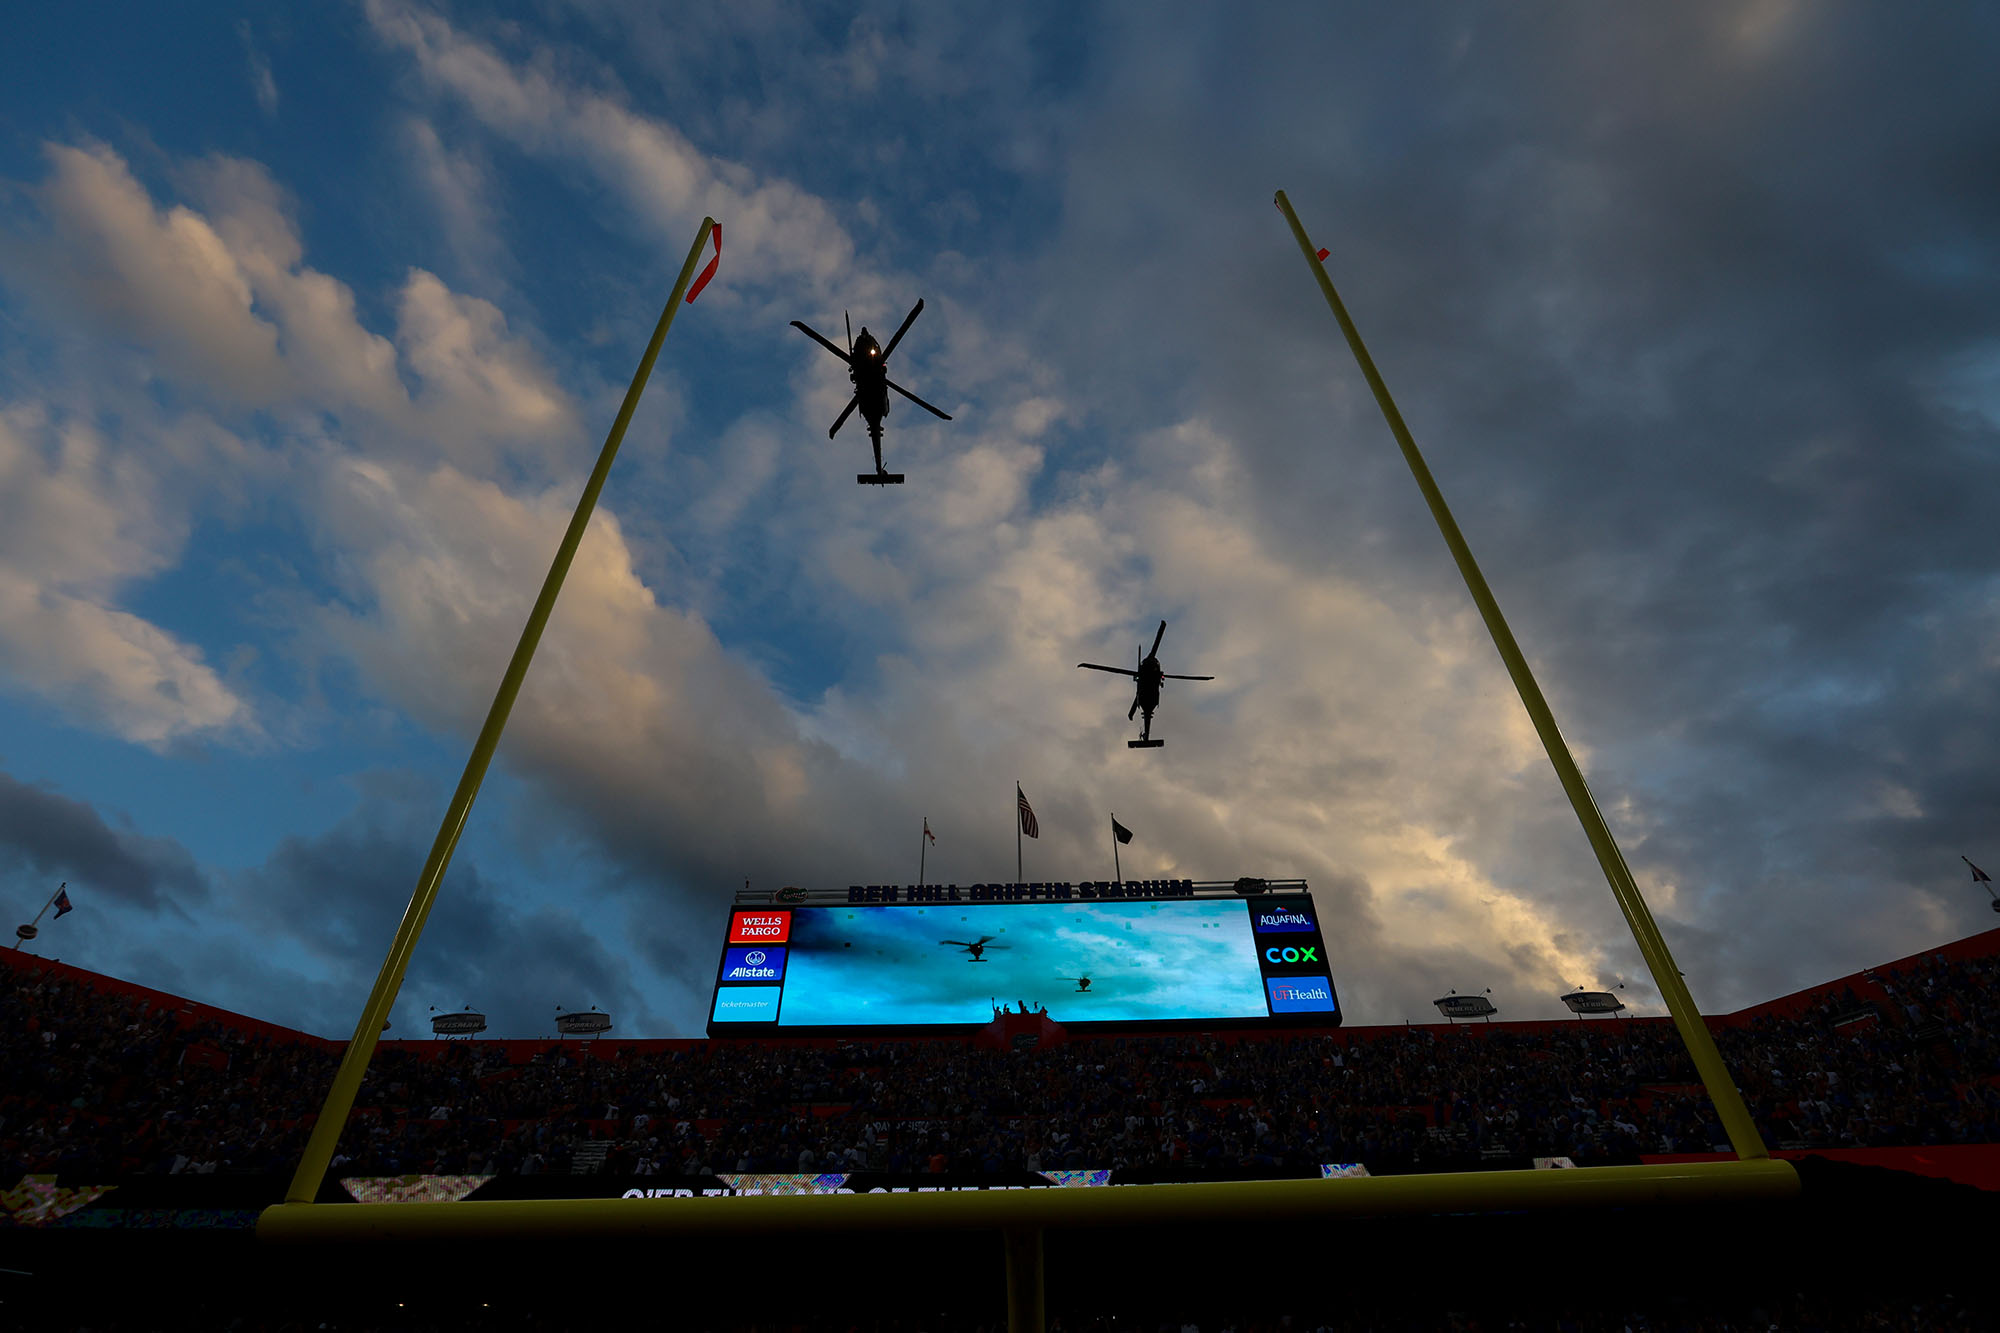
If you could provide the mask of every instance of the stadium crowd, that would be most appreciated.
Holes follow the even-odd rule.
[[[1308,1036],[1258,1033],[1084,1038],[1018,1051],[961,1039],[798,1043],[708,1042],[599,1047],[553,1042],[514,1064],[510,1044],[460,1041],[379,1050],[333,1164],[341,1176],[598,1171],[643,1176],[846,1171],[979,1172],[1085,1168],[1243,1173],[1358,1161],[1374,1172],[1443,1169],[1502,1158],[1567,1157],[1580,1165],[1727,1146],[1680,1041],[1665,1019],[1345,1030]],[[27,965],[0,972],[0,1180],[53,1170],[72,1180],[135,1173],[280,1172],[295,1163],[338,1056],[333,1043],[207,1021]],[[1723,1053],[1774,1147],[1829,1147],[2000,1142],[2000,958],[1931,956],[1870,977],[1875,998],[1831,990],[1798,1007],[1714,1026]]]

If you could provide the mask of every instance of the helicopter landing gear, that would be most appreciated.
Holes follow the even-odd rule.
[[[857,474],[857,484],[902,484],[905,480],[904,474],[880,472],[879,473]]]
[[[1166,743],[1161,739],[1128,740],[1128,748],[1160,748]]]

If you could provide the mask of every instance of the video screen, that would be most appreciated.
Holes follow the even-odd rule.
[[[997,1011],[1043,1013],[1062,1026],[1262,1022],[1339,1024],[1339,1011],[1310,898],[1185,897],[1023,902],[938,902],[740,907],[732,913],[711,1016],[711,1031],[821,1031],[978,1027],[993,1022]]]
[[[1019,905],[999,904],[802,908],[795,911],[779,1027],[948,1025],[990,1022],[995,1007],[1045,1009],[1055,1022],[1265,1017],[1267,1007],[1245,902],[1208,900]]]

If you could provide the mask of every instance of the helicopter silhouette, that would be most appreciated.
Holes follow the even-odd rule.
[[[1159,702],[1162,681],[1166,679],[1189,680],[1214,680],[1212,676],[1175,675],[1164,673],[1157,656],[1158,647],[1163,637],[1167,622],[1162,619],[1151,652],[1141,652],[1136,670],[1088,663],[1078,664],[1079,669],[1092,669],[1135,677],[1136,687],[1135,699],[1127,716],[1130,721],[1134,713],[1143,712],[1142,735],[1138,740],[1128,741],[1128,748],[1157,748],[1163,746],[1165,741],[1150,738],[1150,726],[1154,712]]]
[[[857,407],[866,423],[875,456],[875,473],[857,475],[858,484],[902,484],[904,475],[885,471],[881,457],[882,423],[889,410],[888,390],[892,389],[945,421],[952,421],[952,417],[886,377],[887,361],[925,305],[920,299],[885,347],[877,342],[865,325],[857,339],[848,321],[849,350],[843,351],[800,320],[790,323],[848,365],[855,392],[828,432],[831,440]]]
[[[1088,993],[1091,985],[1091,979],[1086,976],[1077,978],[1061,977],[1057,979],[1076,982],[1077,986],[1077,993]]]
[[[969,962],[987,961],[982,956],[987,949],[1004,949],[1010,946],[989,943],[995,936],[983,935],[976,941],[971,942],[952,940],[940,940],[941,944],[953,945],[969,952]]]

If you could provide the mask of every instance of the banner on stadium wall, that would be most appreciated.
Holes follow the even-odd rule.
[[[479,1201],[734,1197],[1072,1188],[1253,1179],[1350,1178],[1369,1174],[1360,1163],[1336,1163],[1298,1171],[1204,1172],[1164,1169],[1074,1169],[980,1173],[733,1173],[694,1177],[578,1175],[569,1174],[354,1177],[326,1182],[316,1202],[336,1207],[349,1202],[388,1203]],[[238,1230],[254,1227],[260,1210],[283,1201],[290,1175],[127,1176],[110,1183],[67,1182],[52,1174],[31,1174],[0,1194],[0,1228]]]

